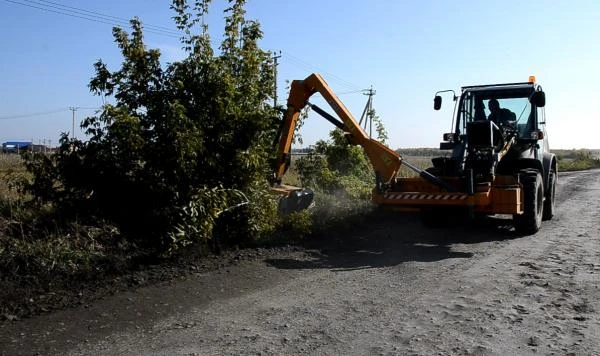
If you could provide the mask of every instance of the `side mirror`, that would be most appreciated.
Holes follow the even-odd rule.
[[[454,149],[454,148],[457,144],[456,135],[455,133],[444,133],[443,136],[443,142],[440,143],[440,150],[449,150]]]
[[[443,136],[443,141],[450,142],[454,142],[456,141],[456,137],[455,133],[444,133]]]
[[[535,105],[538,107],[544,107],[546,99],[545,98],[545,93],[542,91],[537,91],[533,93],[531,98],[530,101]]]
[[[534,140],[540,140],[544,139],[544,131],[538,130],[531,132],[531,139]]]
[[[434,98],[434,110],[439,110],[441,107],[442,101],[442,97],[438,95],[437,94]]]

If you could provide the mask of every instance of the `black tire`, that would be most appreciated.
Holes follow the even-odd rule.
[[[557,174],[555,170],[551,170],[549,174],[548,181],[548,190],[544,201],[543,216],[543,220],[551,220],[555,213],[555,197]]]
[[[542,220],[544,200],[544,193],[542,177],[539,172],[534,172],[528,171],[520,174],[520,179],[523,186],[524,194],[524,212],[520,215],[514,215],[513,218],[516,232],[525,235],[535,234],[540,229]]]

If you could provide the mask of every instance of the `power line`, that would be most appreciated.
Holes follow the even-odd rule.
[[[32,1],[34,0],[22,0],[20,1],[33,2],[40,2],[55,5],[62,8],[75,10],[73,11],[84,13],[117,20],[123,22],[129,23],[130,19],[115,16],[101,13],[99,12],[87,10],[50,1],[44,0]],[[161,31],[170,32],[174,34],[178,34],[178,32],[168,27],[145,24],[144,27]]]
[[[337,95],[344,95],[349,94],[362,93],[364,92],[364,88],[363,90],[356,90],[341,92],[335,94]]]
[[[63,15],[109,25],[129,26],[129,20],[124,18],[105,14],[100,12],[87,10],[80,8],[61,4],[56,2],[45,0],[4,0],[7,2],[36,9],[44,11]],[[289,60],[294,65],[309,71],[317,71],[327,76],[328,80],[335,82],[352,90],[350,91],[339,93],[341,95],[355,93],[362,91],[358,86],[346,80],[287,52],[283,52],[287,55],[282,58]],[[144,31],[147,32],[170,37],[180,38],[179,33],[166,27],[147,24],[143,24]]]
[[[336,82],[339,84],[354,90],[358,90],[358,91],[362,90],[361,87],[327,71],[321,68],[291,54],[287,52],[282,52],[286,55],[283,58],[291,61],[293,65],[307,69],[313,71],[317,71],[322,74],[326,75],[328,80]]]
[[[0,117],[0,120],[7,120],[20,119],[33,117],[38,116],[44,116],[57,113],[64,112],[68,111],[70,109],[66,108],[60,108],[62,109],[57,109],[49,111],[32,113],[15,115],[9,116],[4,116]]]
[[[4,0],[7,2],[44,11],[86,20],[113,26],[129,26],[130,24],[128,19],[72,6],[60,4],[61,3],[45,0]],[[358,92],[360,87],[346,80],[287,52],[283,52],[287,55],[282,58],[289,60],[294,65],[309,71],[317,71],[327,76],[327,79]],[[145,33],[150,33],[175,38],[180,38],[182,34],[166,27],[142,23]]]
[[[95,22],[115,26],[129,26],[129,22],[124,23],[124,21],[116,20],[112,20],[105,18],[101,19],[93,18],[89,15],[66,9],[63,9],[56,6],[48,5],[29,0],[20,0],[23,1],[27,1],[30,3],[25,3],[13,0],[5,0],[6,2],[37,9],[44,11],[63,15]],[[152,29],[152,25],[143,25],[145,31],[143,32],[175,38],[180,38],[176,31],[167,32],[166,30]],[[105,17],[111,17],[110,15]]]
[[[45,116],[49,115],[68,111],[72,110],[73,106],[68,108],[63,108],[40,112],[22,114],[12,115],[0,116],[0,120],[8,120],[21,119],[39,116]],[[74,108],[85,110],[98,110],[102,108],[98,107],[76,107]]]
[[[75,112],[79,110],[79,109],[90,110],[96,110],[100,108],[88,107],[79,107],[73,106],[68,108],[71,112],[72,110],[72,125],[71,138],[74,139],[75,137]]]

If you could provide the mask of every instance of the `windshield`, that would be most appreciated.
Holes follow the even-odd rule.
[[[457,125],[457,133],[460,135],[466,134],[466,123],[479,120],[491,120],[498,126],[508,127],[515,130],[518,138],[525,139],[531,138],[531,133],[535,127],[535,110],[533,110],[529,100],[530,91],[520,90],[509,90],[468,91],[464,93],[459,109],[459,115]]]

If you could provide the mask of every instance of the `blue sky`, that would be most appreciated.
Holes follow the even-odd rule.
[[[466,85],[526,81],[529,75],[535,75],[546,92],[549,136],[552,148],[600,148],[598,141],[600,113],[597,103],[600,55],[600,1],[476,1],[310,0],[296,1],[248,0],[248,17],[260,21],[264,34],[262,48],[281,52],[278,81],[280,103],[286,101],[285,80],[303,79],[312,72],[320,72],[354,115],[359,117],[368,98],[357,91],[373,86],[377,93],[374,98],[374,107],[389,132],[389,145],[393,148],[408,147],[437,147],[443,133],[450,130],[452,104],[447,97],[443,109],[437,113],[432,107],[434,92],[444,89],[458,89]],[[40,10],[17,3],[54,9],[60,4],[126,19],[137,15],[145,24],[175,29],[168,1],[130,0],[126,1],[24,0],[0,0],[0,20],[4,29],[1,34],[0,77],[0,141],[17,140],[50,141],[55,145],[60,132],[71,131],[72,112],[67,107],[81,107],[76,113],[77,122],[94,111],[90,109],[102,105],[102,99],[90,95],[87,85],[93,73],[92,65],[99,57],[116,70],[121,60],[111,34],[111,25]],[[147,32],[146,41],[149,47],[161,49],[164,61],[174,61],[183,57],[177,37]],[[331,124],[312,114],[301,131],[305,146],[327,137]],[[221,39],[224,1],[215,1],[206,21],[215,42]],[[75,134],[82,138],[82,133],[77,129]]]

